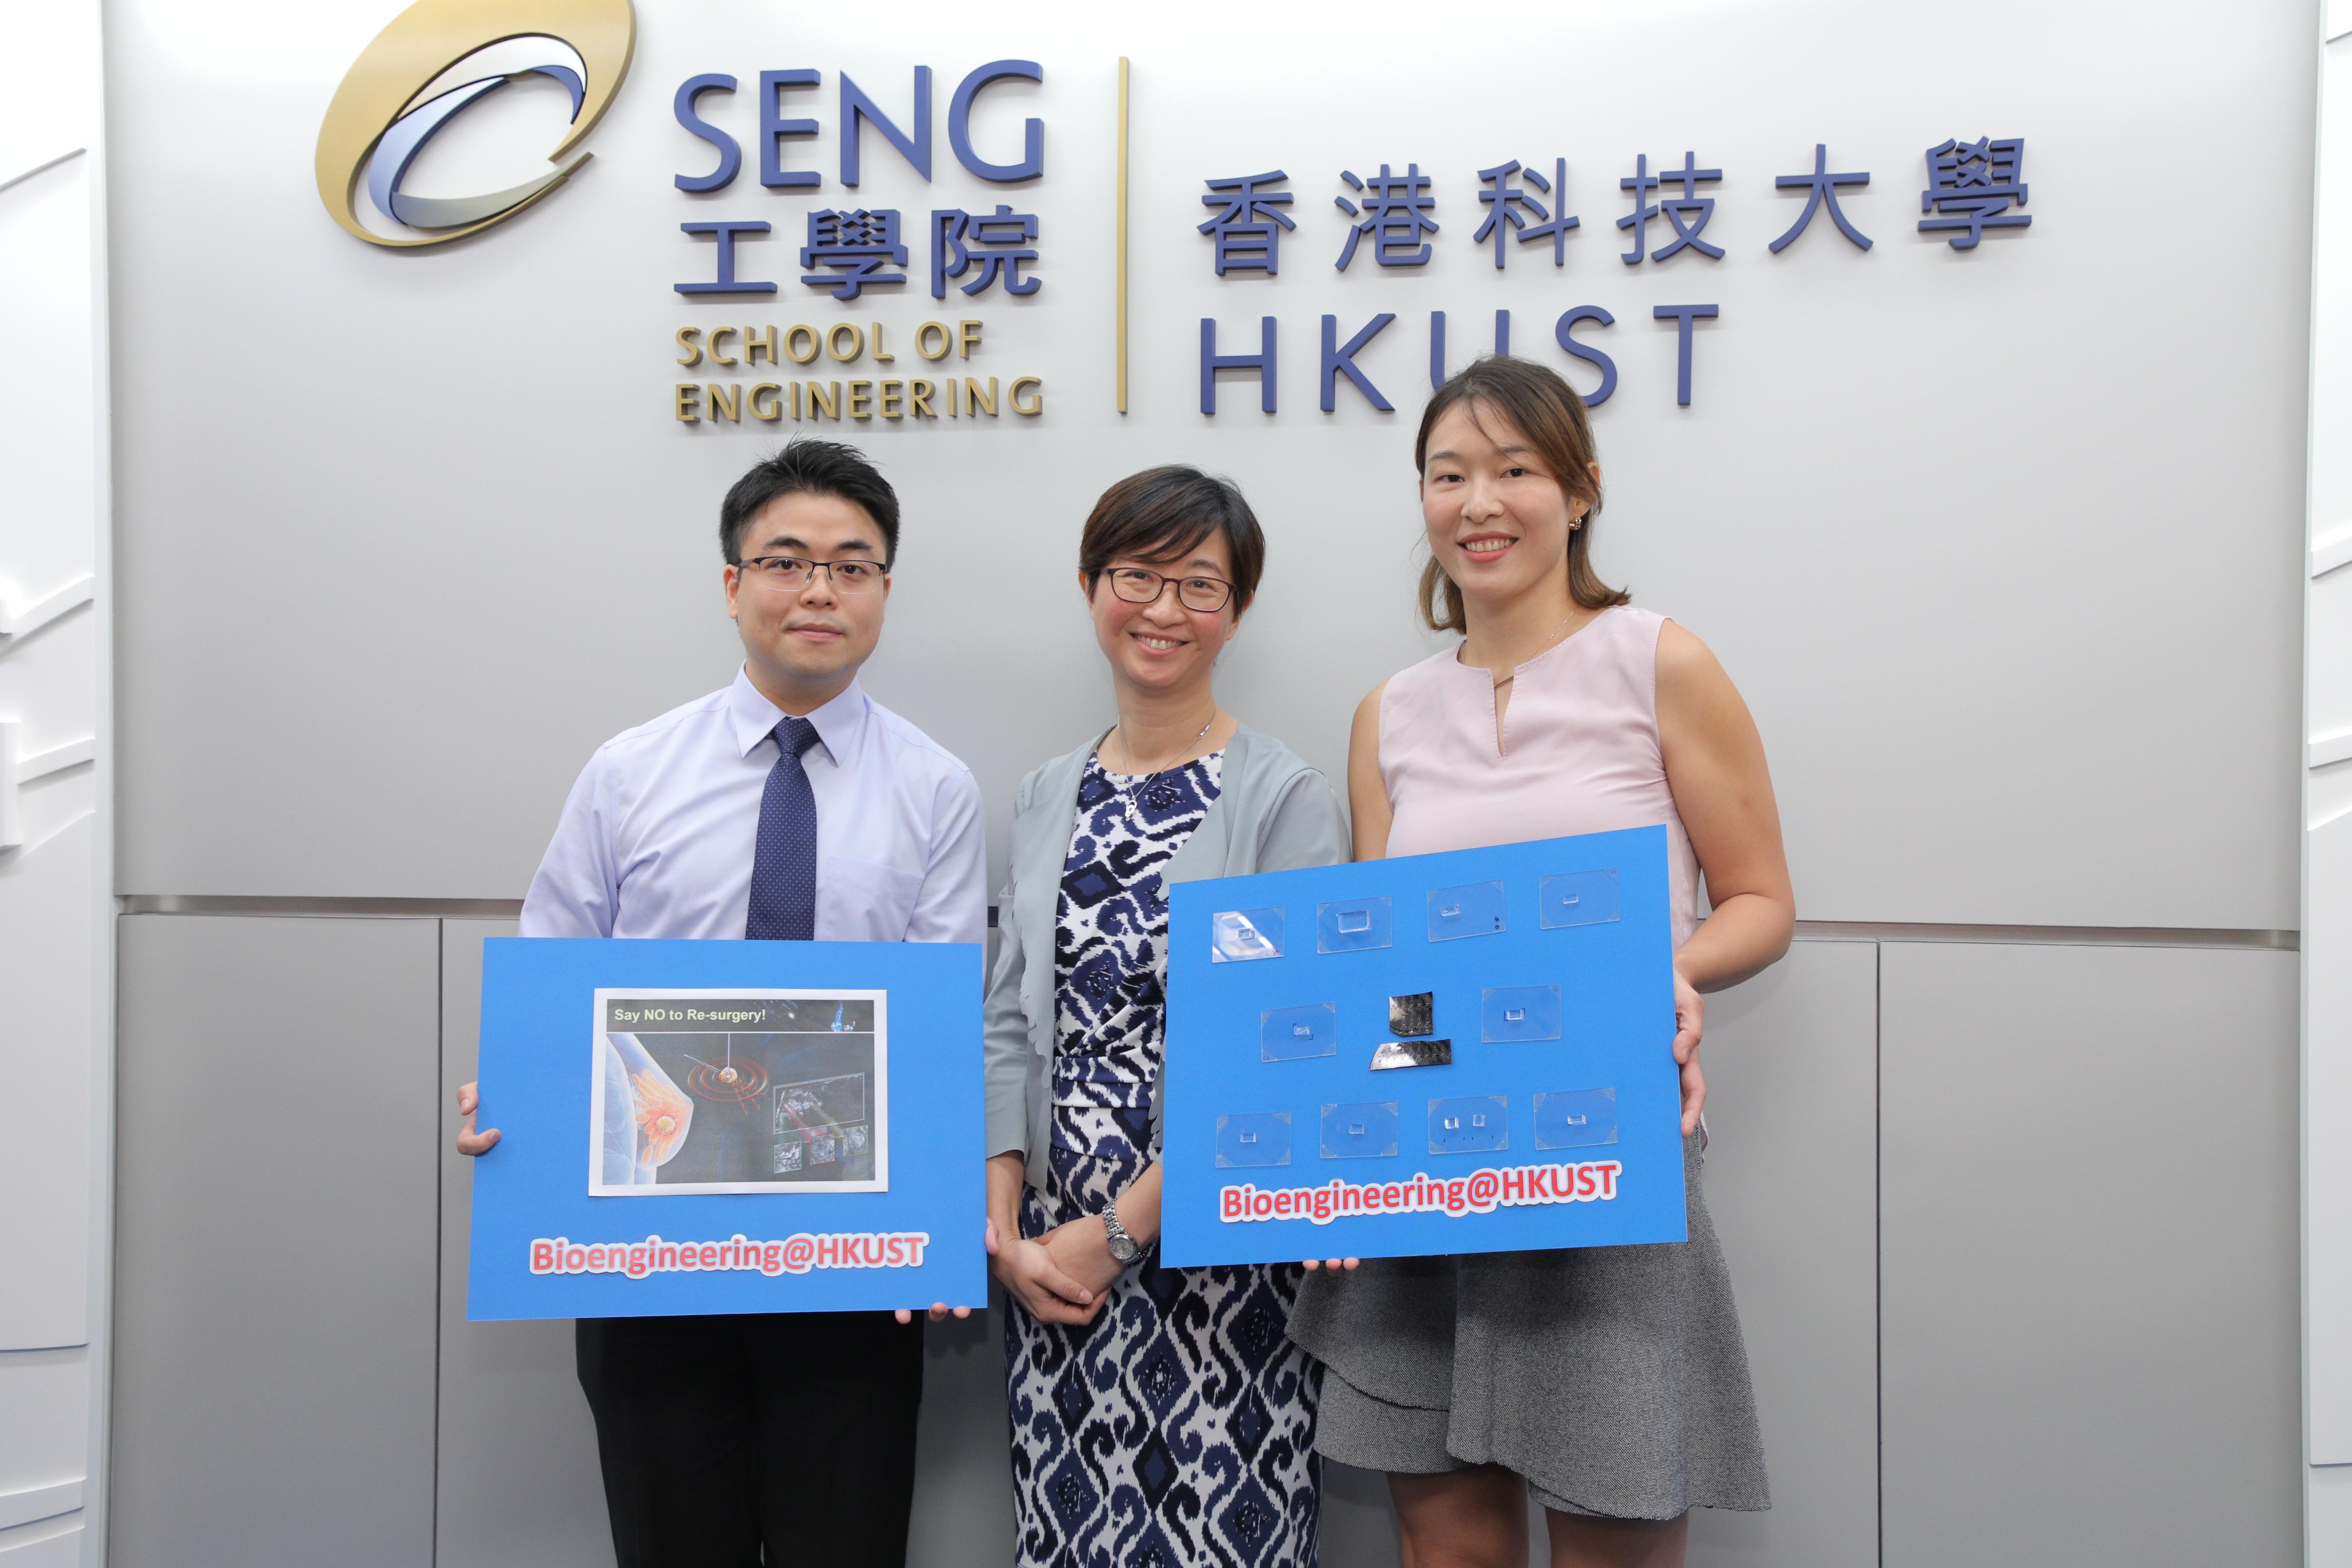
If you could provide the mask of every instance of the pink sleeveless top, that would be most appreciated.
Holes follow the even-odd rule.
[[[1692,850],[1664,773],[1655,710],[1656,648],[1664,616],[1628,606],[1614,606],[1516,671],[1498,754],[1490,673],[1461,663],[1452,648],[1402,671],[1388,681],[1381,704],[1379,764],[1394,815],[1386,854],[1395,857],[1664,824],[1676,947],[1692,934],[1697,872]]]

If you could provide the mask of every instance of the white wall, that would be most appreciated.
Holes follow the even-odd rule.
[[[99,1552],[103,1512],[108,1181],[112,976],[109,593],[104,354],[103,177],[99,6],[76,4],[0,5],[0,1100],[11,1128],[0,1146],[0,1553],[8,1563],[67,1563]]]
[[[2259,1481],[2214,1501],[2201,1528],[2237,1527],[2248,1561],[2291,1551],[2292,1392],[2278,1358],[2294,1255],[2282,1228],[2230,1227],[2242,1292],[2199,1295],[2162,1346],[2030,1307],[2165,1289],[2165,1194],[2114,1173],[2149,1157],[2144,1124],[2052,1109],[2058,1192],[2116,1204],[2095,1247],[2049,1236],[2049,1217],[2018,1187],[1991,1232],[1954,1231],[1934,1198],[1966,1172],[1973,1147],[1937,1119],[1952,1097],[2095,1080],[2101,1062],[2138,1063],[2155,1107],[2180,1085],[2245,1078],[2260,1110],[2211,1205],[2276,1217],[2288,1183],[2279,1140],[2289,961],[2248,951],[2297,923],[2302,433],[2316,41],[2311,6],[2168,2],[2122,9],[2064,0],[1948,10],[1806,0],[1593,0],[1429,27],[1427,13],[1217,1],[1153,14],[1070,5],[1007,16],[926,1],[866,15],[643,0],[633,74],[578,179],[511,223],[439,250],[398,255],[362,245],[319,209],[310,153],[325,103],[398,0],[114,0],[107,7],[117,518],[122,562],[121,867],[114,886],[143,910],[227,897],[282,914],[493,912],[520,895],[572,774],[598,741],[728,677],[735,656],[715,569],[719,495],[781,433],[668,416],[680,325],[917,321],[969,312],[986,322],[978,374],[1039,374],[1042,417],[915,427],[824,423],[886,463],[908,511],[904,564],[870,685],[978,772],[999,862],[1021,772],[1108,721],[1069,574],[1078,524],[1110,479],[1153,462],[1194,460],[1235,476],[1273,540],[1270,576],[1221,689],[1228,705],[1334,771],[1360,691],[1437,645],[1410,621],[1412,426],[1426,387],[1428,312],[1448,313],[1456,364],[1513,311],[1514,346],[1591,384],[1550,342],[1564,310],[1600,304],[1622,381],[1596,416],[1610,487],[1597,560],[1722,653],[1759,717],[1782,798],[1802,914],[1881,946],[1822,942],[1719,1005],[1711,1181],[1756,1354],[1780,1508],[1762,1518],[1702,1521],[1695,1558],[1757,1565],[2017,1554],[2002,1521],[2116,1519],[2110,1562],[2209,1561],[2194,1531],[2168,1527],[2219,1409]],[[439,1464],[415,1436],[363,1500],[396,1521],[368,1552],[566,1552],[583,1538],[581,1415],[561,1345],[441,1323],[406,1297],[341,1333],[399,1347],[371,1375],[439,1380]],[[447,921],[431,965],[407,934],[157,915],[135,940],[124,1050],[171,1062],[174,1008],[299,951],[337,954],[387,1018],[380,1047],[396,1091],[365,1106],[352,1148],[398,1163],[353,1199],[409,1218],[436,1198],[415,1133],[465,1053],[468,929]],[[801,288],[789,253],[834,183],[840,74],[906,104],[910,67],[938,69],[935,174],[926,186],[875,135],[857,201],[910,213],[1000,200],[1042,216],[1045,291],[937,307],[919,285],[846,308]],[[122,1389],[124,1562],[171,1561],[173,1501],[204,1495],[204,1420],[243,1375],[333,1364],[326,1339],[289,1361],[237,1336],[239,1301],[198,1260],[143,1254],[124,1352],[173,1370]],[[670,177],[709,158],[671,119],[686,76],[726,70],[745,81],[703,101],[751,147],[752,82],[761,68],[814,67],[825,83],[789,110],[825,122],[793,160],[825,173],[814,199],[754,183],[690,199]],[[1948,136],[2024,135],[2032,228],[1965,254],[1916,230],[1924,149]],[[1339,169],[1419,161],[1438,178],[1438,260],[1421,273],[1331,268]],[[1557,273],[1533,247],[1499,273],[1469,238],[1480,217],[1474,170],[1509,158],[1569,161],[1580,227]],[[1727,258],[1626,268],[1616,183],[1688,148],[1726,172],[1707,235]],[[287,1453],[233,1478],[275,1533],[242,1537],[234,1510],[204,1515],[224,1553],[310,1562],[344,1545],[275,1491],[342,1438],[332,1413],[272,1392]],[[983,1346],[952,1348],[926,1433],[926,1496],[971,1523],[1003,1461],[992,1447]],[[1022,116],[1047,121],[1047,175],[1008,190],[973,180],[947,146],[947,96],[964,69],[1008,55],[1041,60],[1042,88],[1000,89],[983,139],[1008,144]],[[1202,180],[1280,165],[1296,201],[1279,279],[1217,280],[1200,235]],[[1131,414],[1112,410],[1115,62],[1133,59]],[[1868,169],[1847,212],[1877,243],[1866,255],[1820,218],[1788,251],[1767,251],[1800,201],[1773,188],[1825,141],[1834,169]],[[1196,412],[1198,321],[1213,316],[1227,353],[1277,317],[1281,412],[1257,413],[1253,383],[1222,381],[1220,414]],[[1394,412],[1317,408],[1318,321],[1399,319],[1360,358]],[[186,1189],[157,1142],[124,1152],[127,1219],[163,1237],[236,1195]],[[767,217],[744,272],[782,280],[777,296],[688,300],[710,258],[681,220]],[[1979,1473],[1975,1522],[1951,1521],[1954,1466],[1992,1428],[1983,1394],[2006,1388],[2038,1464]],[[1381,1562],[1385,1517],[1368,1477],[1334,1486],[1334,1549]],[[512,1393],[509,1487],[452,1471],[493,1429],[467,1423],[489,1390]],[[536,110],[454,129],[436,178],[492,161]],[[1653,305],[1705,300],[1692,405],[1674,402],[1674,334]],[[1889,960],[1911,923],[2042,944],[1999,962],[1940,945]],[[2073,1434],[2105,1443],[2074,1510],[2051,1487]],[[2152,1386],[2168,1356],[2251,1373],[2223,1391]],[[152,1113],[168,1071],[125,1087],[125,1117]],[[286,1042],[223,1040],[233,1065],[278,1060]],[[1835,1185],[1818,1204],[1790,1196],[1819,1161]]]
[[[2304,800],[2305,979],[2304,1020],[2305,1323],[2309,1529],[2313,1562],[2352,1561],[2352,1160],[2343,1131],[2352,1123],[2352,479],[2342,437],[2352,405],[2352,291],[2346,283],[2352,255],[2352,7],[2329,5],[2320,69],[2321,124],[2315,226],[2305,710],[2306,745]]]
[[[873,689],[974,763],[1001,830],[1020,773],[1104,722],[1107,697],[1068,580],[1078,522],[1105,482],[1150,462],[1195,459],[1239,478],[1274,535],[1269,583],[1224,680],[1238,712],[1335,767],[1354,698],[1432,644],[1410,622],[1411,426],[1425,382],[1427,311],[1446,309],[1459,358],[1511,307],[1517,347],[1566,367],[1549,325],[1570,304],[1604,304],[1623,384],[1598,417],[1612,496],[1598,535],[1601,568],[1714,642],[1756,708],[1773,752],[1805,913],[1821,919],[2261,928],[2294,926],[2294,685],[2313,44],[2305,5],[1988,5],[1959,26],[1934,8],[1807,3],[1535,7],[1400,47],[1413,12],[1370,11],[1336,31],[1321,11],[1233,5],[1004,13],[914,3],[881,31],[850,15],[740,4],[643,6],[635,67],[580,177],[516,221],[451,247],[401,255],[362,245],[324,219],[309,172],[321,108],[392,3],[329,5],[120,0],[110,70],[118,136],[116,297],[122,427],[137,439],[121,478],[127,687],[122,888],[135,893],[519,897],[568,783],[595,742],[726,679],[712,524],[721,489],[778,432],[671,420],[672,331],[683,323],[885,321],[898,344],[937,310],[924,292],[847,307],[792,282],[801,215],[830,200],[838,73],[903,106],[917,61],[936,67],[938,109],[969,67],[1008,54],[1043,62],[1044,87],[1003,89],[992,138],[1032,112],[1047,121],[1047,176],[1033,187],[982,187],[939,145],[929,187],[869,132],[862,200],[916,211],[1004,196],[1042,217],[1045,289],[1024,302],[984,296],[982,374],[1044,375],[1047,412],[979,427],[831,424],[887,463],[908,501],[908,549]],[[814,195],[735,186],[689,199],[670,180],[709,158],[671,119],[671,91],[689,73],[819,68]],[[1915,229],[1927,146],[1952,135],[2025,135],[2034,226],[1964,253]],[[1439,258],[1423,273],[1335,271],[1340,167],[1418,159],[1438,175]],[[1561,272],[1528,247],[1501,274],[1472,242],[1478,167],[1564,154],[1582,224]],[[1726,172],[1709,235],[1729,255],[1622,266],[1619,177],[1689,147]],[[1278,279],[1214,279],[1201,235],[1202,179],[1280,165],[1297,197]],[[1111,282],[1114,58],[1134,58],[1133,413],[1113,412]],[[1213,422],[1195,411],[1198,320],[1213,313],[1228,346],[1264,312],[1281,321],[1283,412],[1269,420],[1233,378]],[[1873,183],[1847,205],[1875,248],[1857,253],[1822,220],[1784,254],[1766,252],[1800,205],[1773,186],[1820,142]],[[670,289],[710,266],[682,219],[775,220],[745,258],[785,285],[772,300],[687,301]],[[1361,359],[1399,410],[1315,406],[1317,323],[1401,317]],[[1673,402],[1673,335],[1650,307],[1696,300],[1723,310],[1699,334],[1695,405]],[[751,89],[704,109],[749,141]]]

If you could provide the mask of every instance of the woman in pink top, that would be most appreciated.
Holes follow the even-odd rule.
[[[1680,1564],[1690,1506],[1759,1510],[1769,1504],[1739,1322],[1700,1184],[1702,993],[1738,984],[1780,958],[1792,932],[1793,902],[1764,752],[1749,713],[1723,669],[1698,638],[1601,583],[1589,559],[1601,475],[1582,401],[1556,373],[1526,361],[1495,356],[1454,375],[1431,398],[1416,445],[1431,562],[1421,583],[1423,617],[1465,641],[1396,675],[1365,699],[1355,717],[1349,776],[1356,858],[1422,853],[1657,824],[1668,831],[1690,1239],[1677,1244],[1376,1261],[1310,1274],[1293,1310],[1291,1337],[1326,1364],[1318,1448],[1341,1462],[1390,1471],[1405,1568],[1523,1563],[1527,1495],[1547,1506],[1552,1564]],[[1703,922],[1694,917],[1701,872],[1713,907]]]

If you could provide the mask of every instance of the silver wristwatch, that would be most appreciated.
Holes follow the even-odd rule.
[[[1108,1247],[1111,1257],[1124,1267],[1133,1265],[1142,1256],[1142,1249],[1119,1221],[1114,1203],[1106,1207],[1101,1216],[1108,1237]]]

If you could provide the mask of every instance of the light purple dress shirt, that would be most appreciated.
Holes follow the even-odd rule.
[[[779,751],[770,732],[784,715],[740,671],[730,686],[614,738],[598,749],[576,782],[523,905],[520,933],[528,937],[742,939],[745,931],[762,793]],[[803,756],[819,821],[814,935],[817,941],[984,942],[986,920],[984,825],[978,786],[968,768],[902,718],[874,702],[856,683],[807,716],[821,741]]]

